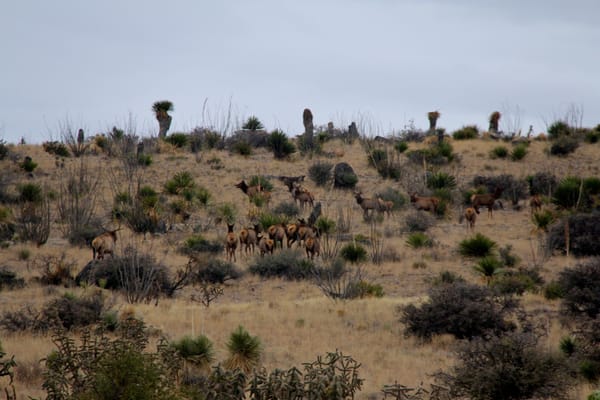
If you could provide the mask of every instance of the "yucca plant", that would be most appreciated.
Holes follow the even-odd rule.
[[[159,138],[164,138],[169,130],[171,124],[172,118],[168,113],[169,111],[173,111],[174,107],[172,102],[165,100],[161,101],[158,101],[153,104],[152,109],[159,124],[159,132],[158,134]]]
[[[193,176],[188,171],[182,171],[177,173],[169,180],[165,184],[165,189],[167,193],[172,194],[179,194],[185,189],[193,188],[195,185]]]
[[[243,125],[242,128],[243,129],[254,131],[258,130],[263,129],[263,125],[259,118],[255,116],[250,116]]]
[[[215,359],[213,345],[211,341],[205,335],[201,335],[194,338],[190,336],[186,336],[179,340],[171,343],[171,345],[185,361],[204,371],[208,370],[210,365]]]
[[[287,157],[296,151],[294,144],[290,142],[288,138],[284,132],[280,130],[274,130],[270,135],[268,139],[268,144],[272,151],[276,159],[283,159]]]
[[[432,239],[422,232],[416,232],[409,235],[405,243],[410,247],[414,249],[425,247],[432,247],[433,243]]]
[[[578,205],[581,197],[581,191],[583,188],[583,182],[581,178],[571,176],[563,179],[558,185],[553,194],[551,201],[560,208],[567,209],[571,209]]]
[[[232,370],[236,370],[237,369],[247,374],[257,368],[260,362],[262,351],[262,346],[258,337],[252,336],[240,325],[234,332],[232,332],[226,345],[229,355],[227,359],[224,363],[225,368]]]
[[[223,203],[218,206],[216,210],[219,219],[224,221],[229,224],[235,223],[237,216],[237,209],[234,203]]]
[[[518,161],[522,159],[528,154],[527,145],[523,144],[520,144],[515,147],[511,153],[511,160],[514,161]]]
[[[547,231],[550,224],[552,224],[555,220],[555,215],[549,210],[545,210],[543,211],[539,211],[532,214],[532,220],[536,227],[540,231]]]
[[[502,272],[503,268],[502,261],[494,256],[487,256],[478,261],[478,263],[474,266],[474,270],[482,275],[486,280],[487,285],[489,286],[491,281],[494,276]]]
[[[355,264],[366,261],[367,257],[367,252],[364,247],[357,243],[349,243],[342,247],[340,251],[340,255],[344,260],[349,262]]]
[[[427,187],[431,189],[451,189],[455,188],[457,184],[456,182],[456,178],[452,175],[442,171],[432,173],[427,176]]]
[[[495,242],[481,233],[477,233],[476,235],[468,239],[465,239],[459,243],[459,253],[464,256],[469,257],[485,257],[490,255],[492,251],[496,246],[496,242]]]

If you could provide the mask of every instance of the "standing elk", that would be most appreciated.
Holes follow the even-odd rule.
[[[391,217],[392,213],[393,213],[394,203],[393,201],[387,201],[378,196],[377,199],[378,204],[380,212],[386,213],[388,217]]]
[[[430,197],[425,197],[419,196],[414,192],[410,194],[410,200],[414,205],[417,210],[431,211],[433,213],[437,212],[438,207],[440,203],[440,199],[434,196]]]
[[[253,228],[242,228],[239,234],[240,250],[240,255],[244,250],[247,256],[250,252],[254,255],[255,247],[258,243],[257,235],[259,232],[259,224],[254,224]]]
[[[227,224],[228,230],[226,237],[226,252],[228,261],[231,262],[232,258],[235,263],[236,261],[236,257],[235,253],[237,246],[237,239],[236,235],[233,230],[235,224]]]
[[[306,239],[305,246],[305,250],[308,258],[312,260],[313,260],[315,256],[319,256],[321,250],[319,237],[310,237]]]
[[[300,204],[300,206],[304,209],[307,204],[314,208],[314,195],[307,190],[307,189],[303,187],[298,184],[294,184],[291,192],[295,202]]]
[[[299,184],[304,181],[305,177],[305,175],[300,175],[302,176],[289,177],[291,176],[279,176],[278,179],[283,182],[286,187],[287,187],[290,193],[293,189],[295,184]]]
[[[107,231],[97,236],[91,241],[91,245],[93,253],[93,259],[104,259],[104,254],[111,254],[111,258],[114,254],[114,249],[117,239],[116,232],[121,229],[120,227],[116,229],[111,231]]]
[[[271,225],[267,230],[270,240],[271,238],[274,242],[274,247],[277,248],[277,244],[279,243],[281,248],[283,248],[283,240],[285,236],[286,238],[286,226],[284,223],[280,223],[282,224]]]
[[[486,206],[488,209],[488,217],[493,217],[493,208],[496,201],[501,195],[503,191],[503,187],[497,187],[492,194],[487,193],[485,194],[473,194],[470,199],[472,206],[475,210],[478,215],[479,213],[479,206]]]
[[[233,185],[243,191],[248,197],[251,202],[253,197],[257,196],[261,196],[267,203],[270,201],[271,196],[271,192],[265,190],[263,186],[259,184],[250,186],[243,180],[238,183]]]
[[[371,215],[373,211],[380,212],[379,202],[375,199],[367,198],[363,197],[361,192],[355,192],[354,194],[357,203],[362,209],[364,218],[369,217],[369,210],[371,210]]]
[[[532,196],[530,200],[530,204],[531,214],[533,215],[536,211],[541,211],[542,207],[542,200],[541,195],[537,194]]]
[[[477,216],[477,214],[474,208],[473,207],[469,207],[467,208],[466,208],[464,213],[464,217],[466,221],[467,231],[473,231],[474,229],[475,224]]]
[[[269,237],[263,236],[260,232],[257,236],[258,240],[258,245],[261,257],[263,257],[267,253],[273,254],[274,247],[275,243],[274,240],[267,238]]]

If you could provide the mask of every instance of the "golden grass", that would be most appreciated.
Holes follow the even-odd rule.
[[[465,226],[458,223],[459,206],[452,210],[447,218],[439,221],[427,232],[435,241],[433,248],[414,250],[405,244],[407,233],[403,232],[404,217],[412,211],[410,205],[376,226],[386,252],[395,254],[395,259],[378,265],[365,264],[368,279],[384,287],[384,298],[332,303],[314,284],[276,279],[264,280],[248,274],[225,287],[224,293],[207,308],[190,300],[195,289],[187,288],[172,299],[162,299],[158,305],[127,305],[121,296],[106,293],[119,311],[132,310],[148,324],[172,339],[204,333],[214,342],[218,361],[226,359],[225,345],[231,332],[241,324],[251,334],[259,337],[264,346],[263,365],[268,368],[290,368],[337,349],[361,362],[360,376],[366,380],[360,399],[378,394],[383,385],[397,382],[410,386],[430,381],[429,373],[452,366],[455,341],[448,337],[435,338],[431,343],[422,343],[403,336],[397,308],[401,305],[422,301],[432,279],[445,269],[460,274],[471,282],[483,282],[472,270],[473,261],[461,258],[457,252],[458,242],[468,236]],[[152,155],[154,162],[143,174],[143,183],[161,192],[165,182],[177,172],[189,171],[198,183],[212,193],[212,206],[227,202],[234,204],[238,211],[237,227],[250,223],[248,198],[233,184],[256,175],[307,175],[308,168],[317,161],[348,161],[359,175],[359,187],[367,196],[391,186],[405,194],[412,189],[391,181],[383,181],[368,164],[366,154],[358,142],[352,145],[332,142],[325,144],[325,151],[338,154],[338,158],[332,159],[316,156],[310,160],[294,154],[291,161],[274,160],[271,152],[259,149],[250,157],[234,156],[222,151],[210,150],[199,157],[167,146],[161,148],[162,153]],[[559,178],[569,175],[590,176],[598,174],[599,145],[584,145],[568,158],[549,157],[546,153],[549,142],[532,142],[527,156],[520,162],[490,158],[489,153],[499,142],[482,140],[451,141],[460,161],[442,169],[454,175],[460,188],[467,188],[475,175],[511,174],[518,178],[540,171],[551,172]],[[26,244],[0,249],[0,260],[27,280],[28,286],[21,290],[0,292],[0,311],[17,310],[26,303],[38,308],[51,298],[68,290],[81,293],[91,289],[43,288],[33,280],[41,275],[37,260],[63,255],[80,269],[91,259],[91,249],[69,246],[54,223],[49,242],[40,248]],[[505,203],[506,210],[495,212],[492,220],[484,212],[478,216],[475,231],[493,238],[500,246],[511,245],[523,264],[541,264],[543,277],[551,281],[565,266],[575,263],[572,259],[554,256],[544,261],[538,251],[538,238],[533,234],[528,209],[514,211]],[[175,251],[197,225],[203,228],[202,234],[212,240],[224,240],[226,225],[213,225],[207,209],[196,209],[183,231],[144,238],[125,229],[118,234],[117,250],[131,244],[154,256],[173,270],[185,264],[187,259]],[[25,335],[1,336],[3,348],[25,367],[16,376],[18,398],[42,397],[40,371],[34,366],[53,349],[49,337]],[[323,206],[323,214],[334,220],[342,213],[349,219],[352,232],[370,236],[370,229],[351,193],[315,187],[308,178],[306,184]],[[56,167],[54,157],[44,152],[41,146],[25,145],[12,148],[23,155],[30,155],[39,165],[34,180],[55,188],[66,170],[79,160],[67,159],[65,169]],[[115,190],[112,182],[123,183],[118,162],[103,155],[87,156],[102,178],[99,214],[108,216]],[[548,346],[553,349],[568,331],[557,322],[557,302],[550,303],[539,295],[525,295],[522,300],[525,307],[548,321]],[[272,180],[274,187],[271,206],[292,197],[280,182]],[[224,169],[211,169],[208,160],[220,158]],[[19,251],[25,247],[31,254],[28,260],[19,259]],[[6,159],[0,165],[4,170],[17,168]],[[246,271],[250,260],[238,260],[238,266]],[[575,397],[583,399],[586,391],[583,387]],[[410,143],[409,150],[424,145]],[[416,262],[424,268],[414,268]]]

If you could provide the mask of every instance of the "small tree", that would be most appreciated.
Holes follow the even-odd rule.
[[[158,101],[153,104],[152,109],[159,124],[159,130],[158,137],[164,139],[167,133],[170,128],[172,117],[168,113],[169,111],[173,111],[174,107],[172,102],[165,100],[161,101]]]

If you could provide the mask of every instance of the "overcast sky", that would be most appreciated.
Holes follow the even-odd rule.
[[[297,0],[219,0],[157,1],[153,0],[53,1],[18,0],[4,2],[0,16],[0,138],[16,143],[23,136],[28,143],[60,138],[60,127],[84,128],[88,134],[104,132],[114,125],[133,128],[141,136],[157,135],[158,126],[150,109],[154,101],[166,99],[174,103],[172,131],[189,131],[198,125],[223,129],[230,108],[233,124],[255,114],[269,130],[280,128],[291,136],[302,132],[302,109],[311,108],[316,126],[332,121],[338,127],[356,120],[366,134],[375,135],[399,131],[413,119],[417,128],[427,129],[427,111],[438,110],[441,114],[438,124],[450,132],[470,123],[486,129],[490,112],[497,110],[503,113],[499,128],[508,131],[533,126],[536,133],[574,108],[582,113],[584,126],[596,126],[600,121],[600,0],[465,1],[437,0]]]

